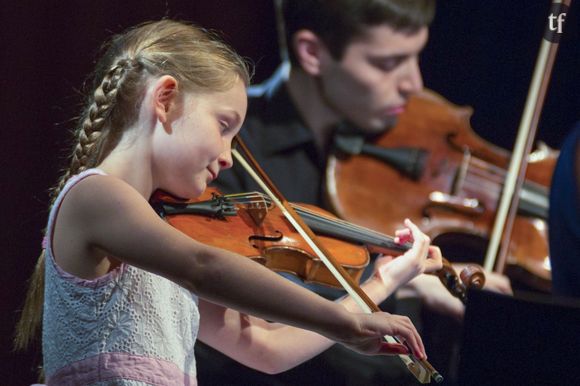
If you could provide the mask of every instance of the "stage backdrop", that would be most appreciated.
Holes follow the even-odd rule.
[[[192,21],[209,28],[223,31],[225,39],[244,55],[252,59],[256,69],[255,81],[263,80],[279,63],[272,0],[232,0],[192,1],[158,0],[93,1],[51,0],[34,2],[5,2],[0,17],[0,52],[1,80],[0,167],[2,194],[1,236],[2,258],[2,291],[0,297],[2,306],[0,376],[3,384],[24,385],[35,381],[34,364],[38,359],[38,349],[19,354],[11,352],[10,345],[16,313],[24,298],[26,283],[39,252],[48,201],[47,190],[56,180],[68,152],[68,140],[82,101],[83,80],[92,69],[98,48],[107,36],[137,23],[166,16]],[[437,91],[456,104],[472,106],[475,110],[472,125],[481,136],[504,147],[512,147],[532,71],[550,5],[544,0],[523,0],[503,1],[449,0],[438,2],[438,12],[422,62],[426,86]],[[578,10],[573,7],[568,16],[567,30],[562,41],[539,130],[538,137],[556,148],[579,114],[580,63]]]

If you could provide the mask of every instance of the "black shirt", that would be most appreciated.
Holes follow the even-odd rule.
[[[312,131],[306,127],[291,100],[284,84],[284,69],[280,68],[266,83],[248,89],[249,103],[247,116],[240,135],[261,167],[277,187],[289,201],[323,206],[323,180],[326,154],[319,154]],[[236,193],[260,190],[249,174],[235,161],[232,169],[221,172],[215,184],[225,193]]]

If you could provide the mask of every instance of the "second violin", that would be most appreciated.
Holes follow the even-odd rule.
[[[337,153],[329,158],[326,180],[329,199],[335,213],[347,220],[380,231],[401,227],[397,219],[408,217],[434,240],[440,237],[454,240],[466,257],[477,255],[489,237],[505,177],[510,153],[483,140],[474,133],[469,124],[472,109],[457,107],[433,92],[425,91],[411,98],[397,125],[391,130],[375,138],[366,138],[356,133],[340,134],[335,141]],[[529,286],[546,290],[550,285],[546,221],[548,187],[556,158],[554,154],[545,148],[530,155],[530,161],[510,244],[508,265],[512,273]],[[472,253],[465,254],[468,244]]]

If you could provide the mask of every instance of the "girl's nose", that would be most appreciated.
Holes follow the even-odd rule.
[[[231,148],[229,145],[226,150],[220,154],[218,158],[218,162],[221,170],[228,169],[232,167],[233,165],[233,161],[232,157]]]

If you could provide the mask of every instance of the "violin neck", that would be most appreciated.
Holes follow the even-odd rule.
[[[409,249],[404,245],[397,244],[392,237],[348,222],[321,215],[317,213],[296,205],[292,205],[296,211],[305,222],[315,233],[332,237],[354,243],[360,243],[368,246],[377,251],[398,251],[403,252]]]

